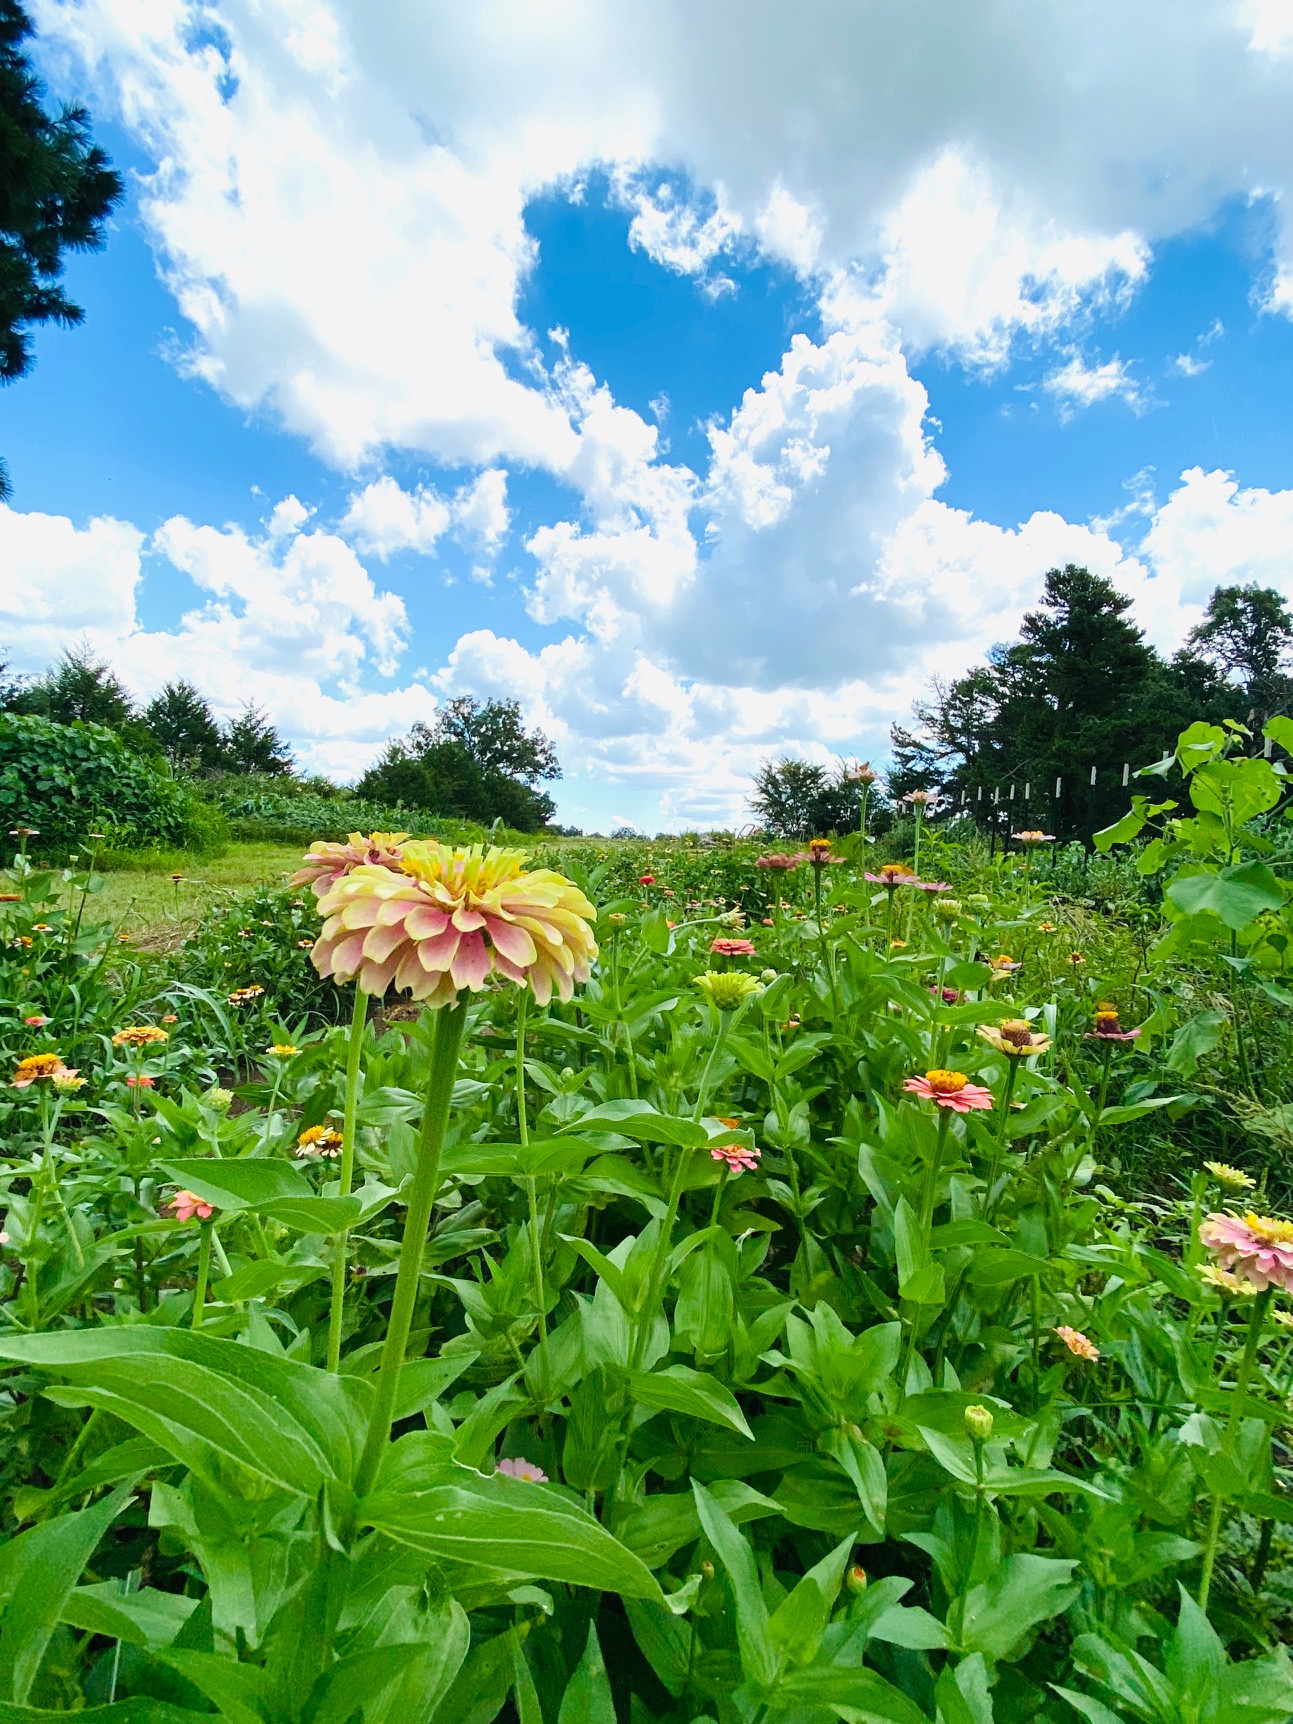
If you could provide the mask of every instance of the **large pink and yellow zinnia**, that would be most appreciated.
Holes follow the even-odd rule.
[[[571,882],[552,870],[523,871],[524,852],[481,846],[457,850],[428,839],[403,843],[397,867],[361,863],[331,885],[318,904],[325,923],[310,956],[319,972],[343,982],[356,979],[365,993],[380,997],[392,986],[436,1008],[453,1004],[461,990],[480,991],[494,975],[532,989],[538,1003],[547,1004],[554,990],[563,1001],[570,1000],[575,982],[586,982],[598,950],[590,927],[597,910]]]
[[[1260,1292],[1274,1285],[1293,1294],[1293,1222],[1248,1212],[1241,1217],[1223,1211],[1208,1215],[1199,1228],[1199,1239],[1211,1253],[1222,1270],[1234,1273]]]
[[[312,843],[303,859],[303,866],[291,877],[290,884],[295,886],[310,885],[318,898],[322,898],[340,879],[359,866],[378,866],[390,869],[399,868],[402,849],[410,835],[400,832],[375,832],[370,835],[353,832],[344,843],[317,841]]]

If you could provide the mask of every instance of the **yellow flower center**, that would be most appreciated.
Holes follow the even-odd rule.
[[[925,1072],[926,1080],[937,1094],[957,1094],[967,1086],[968,1078],[964,1073],[942,1069],[935,1069]]]
[[[51,1076],[62,1068],[62,1061],[60,1056],[54,1052],[26,1057],[19,1062],[16,1074],[18,1078],[41,1078]]]
[[[1095,1013],[1095,1022],[1098,1027],[1114,1029],[1119,1028],[1120,1014],[1116,1009],[1102,1008]]]
[[[1276,1218],[1259,1216],[1249,1211],[1244,1218],[1245,1224],[1261,1243],[1269,1245],[1293,1245],[1293,1222]]]

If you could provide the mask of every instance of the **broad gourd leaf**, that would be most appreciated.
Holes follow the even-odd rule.
[[[1284,892],[1275,874],[1263,862],[1251,861],[1234,867],[1175,877],[1165,888],[1165,897],[1179,914],[1185,916],[1212,914],[1227,928],[1238,931],[1265,911],[1279,908],[1284,902]]]

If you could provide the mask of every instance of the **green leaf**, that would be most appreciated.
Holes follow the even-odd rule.
[[[189,1331],[137,1325],[24,1337],[0,1336],[0,1356],[45,1369],[69,1380],[70,1387],[45,1391],[62,1404],[101,1406],[152,1439],[172,1457],[193,1469],[219,1494],[228,1490],[224,1468],[230,1464],[278,1487],[314,1497],[325,1479],[350,1477],[364,1436],[372,1386],[237,1343]]]
[[[360,1217],[363,1206],[358,1196],[320,1197],[298,1172],[286,1164],[260,1159],[223,1159],[206,1158],[161,1163],[167,1173],[183,1187],[227,1214],[246,1210],[306,1233],[333,1234],[347,1229]]]
[[[675,1363],[654,1372],[633,1371],[626,1374],[632,1398],[640,1405],[679,1413],[731,1429],[753,1441],[753,1434],[735,1397],[729,1389],[715,1378]]]
[[[558,1715],[558,1724],[616,1724],[616,1715],[609,1680],[594,1625],[590,1623],[584,1655],[564,1690]]]
[[[1284,903],[1284,892],[1273,872],[1263,863],[1251,861],[1240,865],[1219,870],[1177,876],[1165,887],[1165,897],[1181,915],[1192,916],[1207,913],[1216,916],[1226,928],[1238,931],[1263,912],[1279,908]]]
[[[788,1673],[778,1686],[778,1707],[796,1703],[804,1707],[822,1707],[837,1711],[852,1724],[930,1724],[927,1715],[912,1701],[875,1671],[859,1665],[849,1667],[817,1665]]]
[[[1048,1260],[1011,1248],[999,1250],[984,1250],[977,1255],[970,1265],[966,1276],[970,1284],[977,1287],[992,1287],[1004,1285],[1023,1278],[1047,1273],[1051,1267]]]
[[[162,1651],[153,1654],[158,1660],[176,1671],[197,1688],[220,1709],[221,1717],[229,1724],[273,1724],[274,1684],[265,1669],[219,1654],[185,1648]]]
[[[1199,1060],[1214,1051],[1219,1044],[1227,1022],[1226,1014],[1216,1010],[1208,1010],[1196,1014],[1179,1027],[1163,1062],[1168,1071],[1186,1078],[1193,1076]]]
[[[692,1483],[702,1528],[726,1570],[735,1601],[737,1638],[742,1666],[748,1680],[761,1690],[769,1690],[777,1680],[779,1664],[752,1550],[712,1494],[696,1481]]]
[[[129,1487],[122,1487],[93,1507],[45,1521],[0,1547],[0,1700],[26,1701],[52,1634],[59,1621],[68,1598],[101,1540],[131,1495]]]
[[[111,1580],[74,1589],[64,1602],[60,1620],[69,1626],[143,1647],[167,1646],[175,1638],[199,1603],[196,1599],[147,1587],[131,1593],[123,1593],[119,1582]]]
[[[197,1713],[176,1705],[148,1697],[140,1697],[121,1701],[109,1705],[88,1707],[71,1714],[65,1709],[52,1710],[0,1702],[0,1724],[61,1724],[66,1724],[67,1717],[74,1716],[84,1724],[211,1724],[212,1716],[209,1712]]]
[[[381,1490],[357,1505],[361,1520],[396,1541],[437,1559],[449,1559],[469,1565],[494,1580],[547,1579],[614,1592],[627,1597],[660,1598],[660,1591],[648,1568],[584,1510],[554,1489],[494,1475],[487,1478],[453,1462],[427,1464],[415,1489],[406,1473],[399,1489]]]
[[[1039,1624],[1065,1611],[1078,1595],[1080,1587],[1072,1578],[1076,1563],[1026,1553],[1008,1556],[988,1581],[973,1587],[952,1605],[947,1622],[955,1644],[962,1652],[982,1652],[987,1658],[1008,1659]]]
[[[855,1539],[851,1534],[800,1579],[771,1617],[769,1627],[772,1639],[783,1655],[794,1664],[806,1664],[817,1654],[832,1608],[839,1592]]]
[[[994,1712],[987,1667],[983,1655],[975,1653],[954,1667],[949,1662],[940,1674],[935,1689],[936,1715],[937,1724],[993,1724]]]

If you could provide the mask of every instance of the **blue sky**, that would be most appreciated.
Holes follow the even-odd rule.
[[[522,7],[375,18],[355,0],[218,0],[219,29],[195,37],[190,0],[42,0],[41,61],[56,91],[91,102],[98,135],[130,182],[106,249],[69,267],[86,325],[40,333],[34,374],[0,396],[0,437],[15,489],[0,517],[0,646],[28,671],[85,638],[147,696],[169,676],[191,675],[225,713],[253,697],[272,712],[306,767],[351,779],[389,738],[453,693],[515,695],[559,743],[561,817],[591,828],[739,823],[750,771],[771,752],[883,756],[888,729],[931,673],[954,674],[1013,632],[1053,562],[1086,560],[1125,586],[1151,639],[1176,646],[1219,581],[1257,579],[1293,592],[1292,298],[1284,220],[1293,42],[1272,6],[1207,3],[1173,21],[1148,4],[1119,10],[1124,64],[1109,52],[1103,2],[1084,17],[1008,5],[992,49],[951,2],[802,19],[756,6],[723,89],[706,100],[696,80],[735,16],[727,0],[688,10],[692,64],[674,54],[669,5],[639,34],[627,4],[580,5],[544,36]],[[1049,104],[1047,77],[1081,60],[1089,99],[1080,116]],[[940,57],[949,117],[904,86]],[[1152,100],[1128,99],[1137,58],[1159,68]]]

